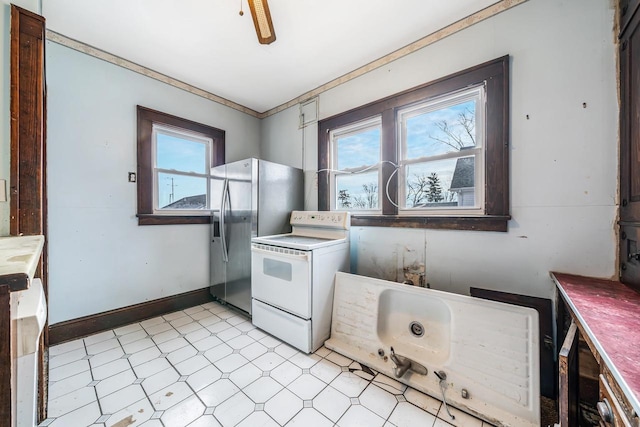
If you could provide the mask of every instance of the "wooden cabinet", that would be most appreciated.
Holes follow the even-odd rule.
[[[559,395],[558,410],[561,427],[571,427],[577,425],[578,401],[578,389],[577,378],[579,374],[577,360],[578,333],[576,324],[572,322],[566,335],[558,356],[559,374]]]
[[[596,373],[590,376],[594,381],[597,393],[593,399],[594,413],[603,427],[640,427],[640,352],[636,351],[640,333],[640,294],[620,282],[553,273],[558,291],[559,316],[564,310],[570,319],[571,323],[559,353],[559,414],[561,427],[572,427],[580,425],[578,400],[583,396],[582,384],[583,359],[578,357],[580,340],[584,343]]]
[[[629,411],[629,407],[625,410],[623,406],[627,402],[623,395],[619,397],[614,392],[611,384],[607,379],[604,374],[600,374],[599,379],[599,400],[597,404],[597,409],[601,417],[602,421],[605,425],[610,425],[616,427],[632,427],[631,420],[626,416]],[[634,425],[637,427],[637,421]]]
[[[640,241],[638,237],[640,233],[640,12],[639,8],[640,0],[620,0],[619,7],[621,32],[619,36],[620,96],[620,243],[619,247],[620,259],[620,280],[640,290]]]

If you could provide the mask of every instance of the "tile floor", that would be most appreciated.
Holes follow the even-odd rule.
[[[488,424],[452,408],[455,420],[450,419],[440,401],[434,399],[323,347],[311,355],[304,354],[256,328],[247,319],[219,304],[212,302],[52,347],[49,353],[49,417],[39,426],[60,427],[119,427],[142,426],[146,427],[263,426],[354,426],[487,427]]]

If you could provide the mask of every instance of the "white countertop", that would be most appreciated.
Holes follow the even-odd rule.
[[[44,244],[44,236],[39,235],[34,236],[0,237],[0,285],[7,284],[14,286],[24,281],[24,285],[19,289],[26,289],[33,279]]]

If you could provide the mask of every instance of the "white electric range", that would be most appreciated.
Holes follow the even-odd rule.
[[[291,217],[292,233],[252,238],[252,321],[254,325],[307,353],[316,351],[330,335],[334,282],[334,276],[337,271],[349,272],[349,216],[348,212],[293,211]]]

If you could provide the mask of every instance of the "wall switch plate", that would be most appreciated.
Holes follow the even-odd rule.
[[[128,175],[128,181],[134,183],[136,182],[136,173],[134,172],[129,172]]]
[[[0,202],[6,202],[7,200],[6,181],[5,179],[0,179]]]

